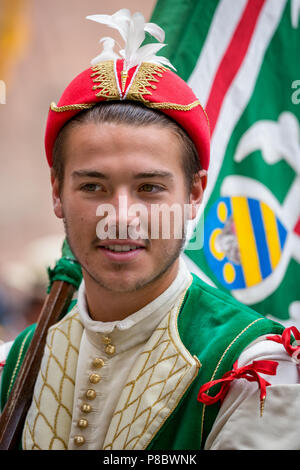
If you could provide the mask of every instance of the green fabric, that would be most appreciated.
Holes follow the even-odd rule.
[[[78,289],[82,279],[82,273],[80,265],[74,256],[69,246],[67,241],[65,239],[62,249],[62,256],[57,262],[54,268],[52,270],[49,266],[48,270],[49,284],[48,289],[48,293],[50,292],[53,282],[57,280],[61,280],[69,283],[73,285],[77,289]]]
[[[204,215],[199,220],[199,231],[203,226],[204,250],[186,250],[186,254],[217,287],[229,293],[265,316],[270,315],[279,320],[295,324],[293,310],[299,298],[300,265],[299,260],[299,240],[300,232],[299,203],[295,183],[300,174],[296,154],[299,143],[300,99],[300,63],[298,59],[300,44],[299,13],[294,0],[283,2],[266,2],[260,12],[248,47],[233,76],[232,62],[243,49],[235,41],[235,34],[243,21],[243,15],[260,8],[263,2],[245,2],[245,8],[240,8],[243,2],[215,0],[157,0],[151,20],[164,28],[166,46],[162,51],[176,68],[179,75],[191,85],[205,109],[212,124],[216,118],[216,125],[211,126],[213,145],[212,164],[216,173],[211,180],[209,171]],[[255,255],[248,249],[239,261],[233,261],[230,248],[221,249],[219,243],[217,250],[214,242],[215,230],[225,231],[231,230],[231,247],[238,251],[243,245],[249,246],[252,239]],[[240,215],[232,206],[235,196],[243,197],[249,207],[248,214],[253,229],[239,235],[235,228]],[[262,203],[267,205],[275,219],[273,237],[267,238],[273,230],[262,222]],[[249,281],[247,273],[253,272],[252,263],[256,256],[258,261],[256,278]],[[271,262],[271,249],[279,243],[278,263]],[[221,87],[216,88],[218,81],[224,86],[231,75],[232,79],[227,92],[223,97]],[[219,220],[218,210],[225,202],[227,208],[225,220]],[[222,96],[222,104],[219,115],[215,116],[216,102]],[[226,276],[227,268],[234,272],[233,276]],[[254,53],[252,47],[257,40],[259,44]],[[241,36],[248,37],[247,26]],[[209,60],[203,60],[209,49]]]
[[[18,335],[13,344],[10,350],[3,369],[1,381],[1,389],[0,393],[1,411],[2,411],[4,407],[10,392],[17,376],[26,353],[29,346],[35,330],[37,324],[33,324],[28,327]]]
[[[182,398],[178,406],[167,420],[148,446],[147,450],[156,450],[171,449],[178,450],[199,449],[203,447],[219,409],[219,403],[206,407],[203,427],[204,431],[202,437],[202,425],[203,405],[196,400],[200,386],[210,380],[215,369],[224,352],[228,348],[228,350],[220,364],[214,379],[222,377],[225,372],[232,369],[233,364],[245,347],[260,335],[272,333],[277,334],[283,332],[283,327],[279,324],[265,318],[235,300],[227,294],[211,287],[202,282],[197,276],[193,276],[194,280],[187,292],[178,317],[178,329],[181,340],[191,354],[198,357],[202,365],[196,378]],[[33,334],[35,325],[32,325],[19,335],[14,343],[4,368],[1,395],[1,404],[3,408],[7,397],[7,392],[15,365],[18,360],[20,348],[25,337],[30,332],[24,348],[27,349]],[[24,356],[25,352],[19,361],[18,370]],[[256,323],[250,326],[256,319],[261,319]],[[69,309],[74,306],[74,300]],[[232,342],[232,347],[228,347]]]
[[[220,407],[220,403],[205,407],[203,430],[202,436],[202,426],[203,404],[197,401],[198,392],[201,386],[211,380],[214,372],[225,350],[228,349],[221,362],[214,378],[219,379],[228,371],[232,369],[233,364],[240,355],[244,348],[259,336],[270,333],[279,334],[283,331],[283,326],[263,317],[252,310],[236,301],[228,295],[203,283],[200,279],[194,276],[194,282],[188,291],[178,318],[178,331],[183,342],[192,355],[197,355],[202,365],[198,375],[185,394],[177,407],[148,446],[147,450],[162,450],[166,449],[181,450],[198,449],[203,448],[206,440]],[[218,390],[216,386],[212,392],[213,396]],[[261,319],[251,326],[248,326],[257,319]],[[227,347],[232,343],[231,348]]]
[[[20,369],[22,363],[31,341],[35,331],[36,323],[31,325],[21,332],[16,338],[12,346],[6,359],[1,379],[0,400],[1,412],[5,405],[13,385]],[[78,300],[75,299],[70,302],[70,304],[68,308],[68,312],[72,310]]]
[[[199,50],[201,50],[206,38],[210,24],[218,4],[219,0],[202,1],[198,0],[158,0],[151,17],[151,21],[158,24],[165,30],[166,36],[164,41],[167,45],[162,50],[162,54],[170,60],[180,77],[187,81],[191,74],[199,57]],[[201,18],[201,27],[199,27],[199,18]],[[153,42],[153,38],[149,39],[146,40]]]

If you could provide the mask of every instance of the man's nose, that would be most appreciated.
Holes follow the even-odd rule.
[[[101,221],[97,225],[97,235],[100,239],[104,238],[137,239],[148,239],[148,211],[146,206],[142,205],[135,200],[134,195],[125,190],[116,192],[106,204],[98,206],[96,215],[102,217]]]
[[[115,196],[113,202],[113,203],[115,210],[115,223],[118,225],[130,225],[130,221],[131,223],[133,219],[133,215],[130,212],[130,208],[134,202],[133,199],[128,192],[123,190],[124,191],[119,191]]]
[[[114,208],[107,220],[107,223],[110,229],[115,231],[117,238],[128,239],[126,238],[131,238],[130,233],[130,228],[139,225],[139,221],[136,214],[131,209],[135,203],[134,198],[130,195],[128,191],[124,190],[116,193],[111,201]]]

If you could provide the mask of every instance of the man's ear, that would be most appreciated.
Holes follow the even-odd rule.
[[[194,175],[193,182],[190,191],[190,195],[189,202],[190,204],[189,219],[195,219],[199,207],[201,203],[203,198],[203,194],[207,184],[207,170],[201,170]]]
[[[58,178],[55,175],[53,169],[51,169],[51,176],[52,194],[52,198],[54,211],[55,215],[59,218],[64,218],[62,206],[61,195]]]

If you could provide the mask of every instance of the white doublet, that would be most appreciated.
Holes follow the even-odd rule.
[[[183,346],[176,330],[176,313],[185,290],[191,281],[191,276],[181,259],[178,275],[169,288],[157,298],[140,310],[121,321],[104,323],[93,321],[89,316],[85,298],[84,283],[80,286],[76,311],[72,312],[50,331],[48,349],[43,360],[34,398],[25,426],[23,442],[28,441],[30,445],[23,448],[38,448],[34,439],[35,435],[43,438],[42,448],[97,449],[132,448],[130,443],[137,443],[137,448],[145,448],[152,435],[160,425],[157,421],[165,419],[172,410],[197,372],[197,362]],[[273,385],[268,387],[263,417],[259,412],[259,393],[257,383],[250,383],[243,379],[233,382],[219,412],[205,445],[205,449],[249,449],[300,449],[299,429],[300,415],[300,366],[291,359],[281,345],[261,337],[249,345],[243,352],[237,362],[240,367],[256,360],[269,359],[279,362],[276,376],[264,377]],[[164,385],[172,390],[170,402],[162,403],[165,408],[163,417],[155,406],[152,392],[143,395],[141,407],[132,413],[126,404],[135,400],[130,394],[139,394],[139,388],[147,378],[145,353],[145,345],[150,344],[154,353],[151,357],[152,364],[160,360],[161,352],[155,350],[156,337],[160,337],[160,348],[168,341],[172,356],[178,354],[179,362],[177,376]],[[48,386],[40,382],[46,378],[58,383],[55,393],[61,395],[61,405],[52,404]],[[52,352],[55,343],[64,356],[64,342],[67,337],[71,348],[66,352],[69,362],[62,365]],[[166,360],[165,369],[157,368],[159,375],[150,377],[153,385],[169,375],[173,365]],[[8,353],[11,343],[0,345],[0,361],[4,360]],[[131,416],[140,413],[141,418],[134,416],[132,439],[128,433]],[[152,417],[144,427],[146,415],[139,410],[148,410]],[[58,439],[53,437],[58,428]],[[130,387],[132,379],[136,387]],[[51,406],[57,411],[52,413]],[[44,414],[39,411],[43,406]],[[141,428],[144,434],[141,438]]]
[[[156,328],[180,298],[182,294],[191,282],[191,275],[181,259],[178,275],[170,287],[157,298],[140,310],[121,321],[107,322],[93,321],[89,316],[86,303],[84,282],[80,286],[78,294],[78,306],[80,318],[84,328],[80,346],[76,378],[72,424],[68,449],[90,449],[97,450],[103,447],[104,440],[121,392],[126,382],[129,372],[146,343]],[[94,367],[93,362],[95,358],[102,359],[104,364],[99,367]],[[84,437],[85,442],[79,447],[76,443],[76,436]],[[114,352],[109,354],[105,351],[108,341]],[[87,398],[86,394],[87,390],[93,390],[89,393],[93,398]],[[82,407],[87,410],[82,412]]]

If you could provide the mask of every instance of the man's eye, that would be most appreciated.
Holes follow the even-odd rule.
[[[99,190],[103,188],[102,187],[100,184],[92,183],[87,183],[83,185],[82,185],[80,189],[83,191],[90,192],[94,192]]]
[[[146,183],[148,184],[143,184],[139,189],[139,191],[147,192],[148,193],[156,193],[164,190],[163,189],[161,186],[160,186],[152,184]]]

